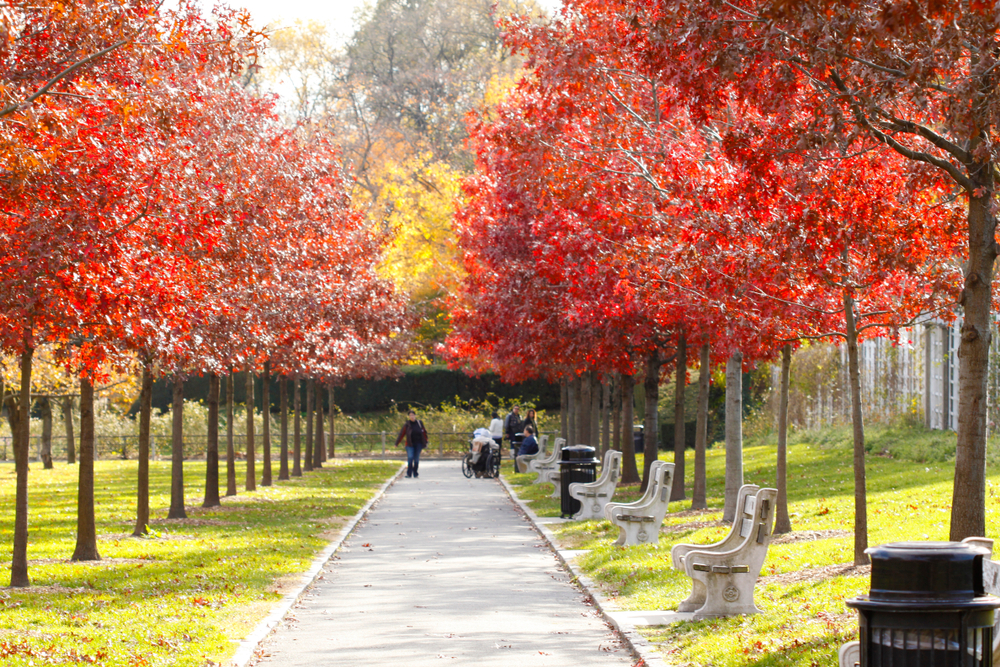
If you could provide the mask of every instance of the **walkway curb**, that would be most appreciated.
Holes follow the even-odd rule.
[[[555,536],[551,531],[525,502],[520,498],[506,479],[500,476],[499,480],[512,500],[519,506],[531,522],[536,531],[540,533],[559,560],[572,575],[578,584],[593,601],[594,606],[608,624],[615,628],[635,657],[640,660],[636,667],[669,667],[668,663],[655,653],[647,640],[637,631],[635,626],[622,619],[615,619],[611,613],[613,604],[599,592],[598,585],[574,565],[572,556],[568,557],[558,547]]]
[[[384,483],[375,494],[354,516],[344,527],[335,539],[331,542],[314,558],[310,567],[302,576],[298,586],[284,596],[277,606],[273,608],[269,616],[259,623],[252,633],[239,642],[239,646],[230,663],[231,667],[246,667],[250,665],[260,644],[266,639],[319,576],[324,566],[368,513],[376,502],[382,498],[388,488],[399,479],[405,468],[401,465],[397,473]]]

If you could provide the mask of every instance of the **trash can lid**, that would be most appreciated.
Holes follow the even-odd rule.
[[[579,444],[578,445],[566,446],[561,449],[561,461],[575,461],[595,458],[596,449],[591,446]]]
[[[986,549],[961,542],[912,541],[892,543],[870,548],[866,550],[872,561],[870,599],[875,600],[937,599],[967,600],[984,595],[982,560],[990,554]]]

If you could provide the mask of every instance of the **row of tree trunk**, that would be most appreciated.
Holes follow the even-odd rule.
[[[310,378],[305,380],[305,407],[301,403],[301,380],[297,377],[283,378],[279,378],[279,481],[302,476],[303,472],[321,468],[324,462],[335,456],[334,415],[332,408],[329,414],[329,441],[326,437],[326,419],[323,407],[323,390],[328,392],[330,407],[334,405],[334,388]],[[219,426],[221,378],[213,373],[209,380],[205,494],[202,507],[220,506],[220,471]],[[186,518],[183,469],[183,378],[178,376],[173,380],[171,463],[171,503],[167,518]],[[149,414],[151,410],[152,377],[147,372],[143,378],[143,390],[140,408],[140,461],[147,461],[145,466],[140,462],[137,517],[133,535],[140,536],[148,532],[149,507],[148,502]],[[244,486],[246,491],[257,490],[257,447],[254,418],[255,376],[249,370],[245,373],[246,391],[246,437]],[[270,408],[271,366],[266,362],[262,380],[263,428],[261,434],[261,486],[273,485],[273,471]],[[235,373],[230,373],[227,378],[226,423],[226,496],[237,495],[237,455],[234,444],[234,395]],[[289,383],[291,383],[293,425],[291,443],[289,436]],[[303,437],[303,416],[305,423],[305,432]]]
[[[278,480],[286,480],[317,468],[335,454],[333,414],[331,409],[329,448],[326,441],[322,390],[328,391],[330,407],[334,404],[333,387],[310,379],[305,380],[305,434],[303,450],[300,378],[280,379],[280,451]],[[16,478],[15,524],[11,566],[11,587],[30,586],[27,567],[29,426],[33,398],[31,392],[32,350],[20,357],[21,382],[18,393],[7,396],[0,380],[0,396],[6,396],[4,401],[13,434]],[[94,426],[94,387],[89,377],[80,380],[80,425],[77,540],[72,557],[74,561],[98,560],[94,496],[95,431]],[[148,364],[143,371],[140,399],[136,524],[132,535],[147,535],[150,516],[149,487],[150,433],[153,378]],[[168,518],[186,518],[183,469],[183,377],[177,376],[173,383],[171,463],[171,500]],[[204,507],[220,506],[219,416],[221,377],[212,374],[208,402],[208,438]],[[247,396],[246,465],[245,489],[256,490],[257,479],[254,422],[254,374],[248,371],[246,375]],[[227,403],[226,496],[237,494],[236,467],[237,456],[234,445],[234,372],[227,376]],[[270,406],[270,366],[266,363],[263,375],[263,429],[261,434],[262,468],[261,485],[272,485]],[[52,418],[51,397],[40,397],[42,416],[42,461],[45,468],[52,468],[51,443]],[[67,461],[76,463],[76,449],[73,437],[72,397],[63,397],[63,412],[68,436]],[[288,383],[292,384],[294,425],[292,447],[289,452]]]
[[[623,453],[622,484],[641,484],[642,491],[648,486],[650,465],[658,458],[658,408],[660,371],[664,361],[674,361],[678,372],[675,384],[674,409],[674,480],[671,492],[671,501],[686,500],[686,481],[684,416],[687,360],[687,345],[682,333],[673,359],[663,360],[658,353],[647,356],[642,377],[643,397],[643,437],[644,471],[640,479],[636,461],[636,446],[633,438],[636,377],[623,374],[602,374],[592,371],[573,376],[562,383],[562,436],[570,443],[594,446],[603,456],[610,447]],[[737,351],[726,362],[726,452],[724,521],[731,522],[735,516],[738,492],[743,483],[742,392],[743,358]],[[706,457],[711,373],[711,357],[709,344],[700,347],[698,393],[691,509],[707,509]],[[787,414],[791,345],[783,349],[776,471],[777,499],[775,533],[791,532],[786,489]]]

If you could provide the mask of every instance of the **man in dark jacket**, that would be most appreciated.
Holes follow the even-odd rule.
[[[529,455],[538,454],[539,448],[535,437],[533,428],[530,425],[525,427],[524,432],[524,437],[519,450],[518,455]]]
[[[408,414],[408,420],[404,423],[396,442],[397,447],[405,437],[406,441],[405,447],[407,455],[407,478],[417,478],[420,452],[428,445],[427,431],[421,421],[416,418],[416,413],[411,410]]]
[[[516,458],[521,443],[523,423],[519,413],[519,405],[514,405],[510,414],[505,418],[504,427],[504,434],[509,443],[512,460]]]

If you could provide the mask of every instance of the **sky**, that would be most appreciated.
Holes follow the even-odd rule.
[[[249,11],[256,27],[262,27],[269,24],[273,27],[287,26],[298,20],[318,20],[327,24],[329,34],[336,39],[346,41],[353,31],[353,21],[356,11],[366,5],[369,0],[228,0],[227,4],[234,8],[241,7]],[[560,4],[560,0],[538,0],[538,4],[550,11]]]
[[[318,20],[326,23],[331,36],[344,40],[353,32],[353,17],[356,11],[366,4],[367,0],[229,0],[228,4],[233,7],[242,7],[249,11],[257,28],[269,24],[274,27],[291,25],[295,20]]]

